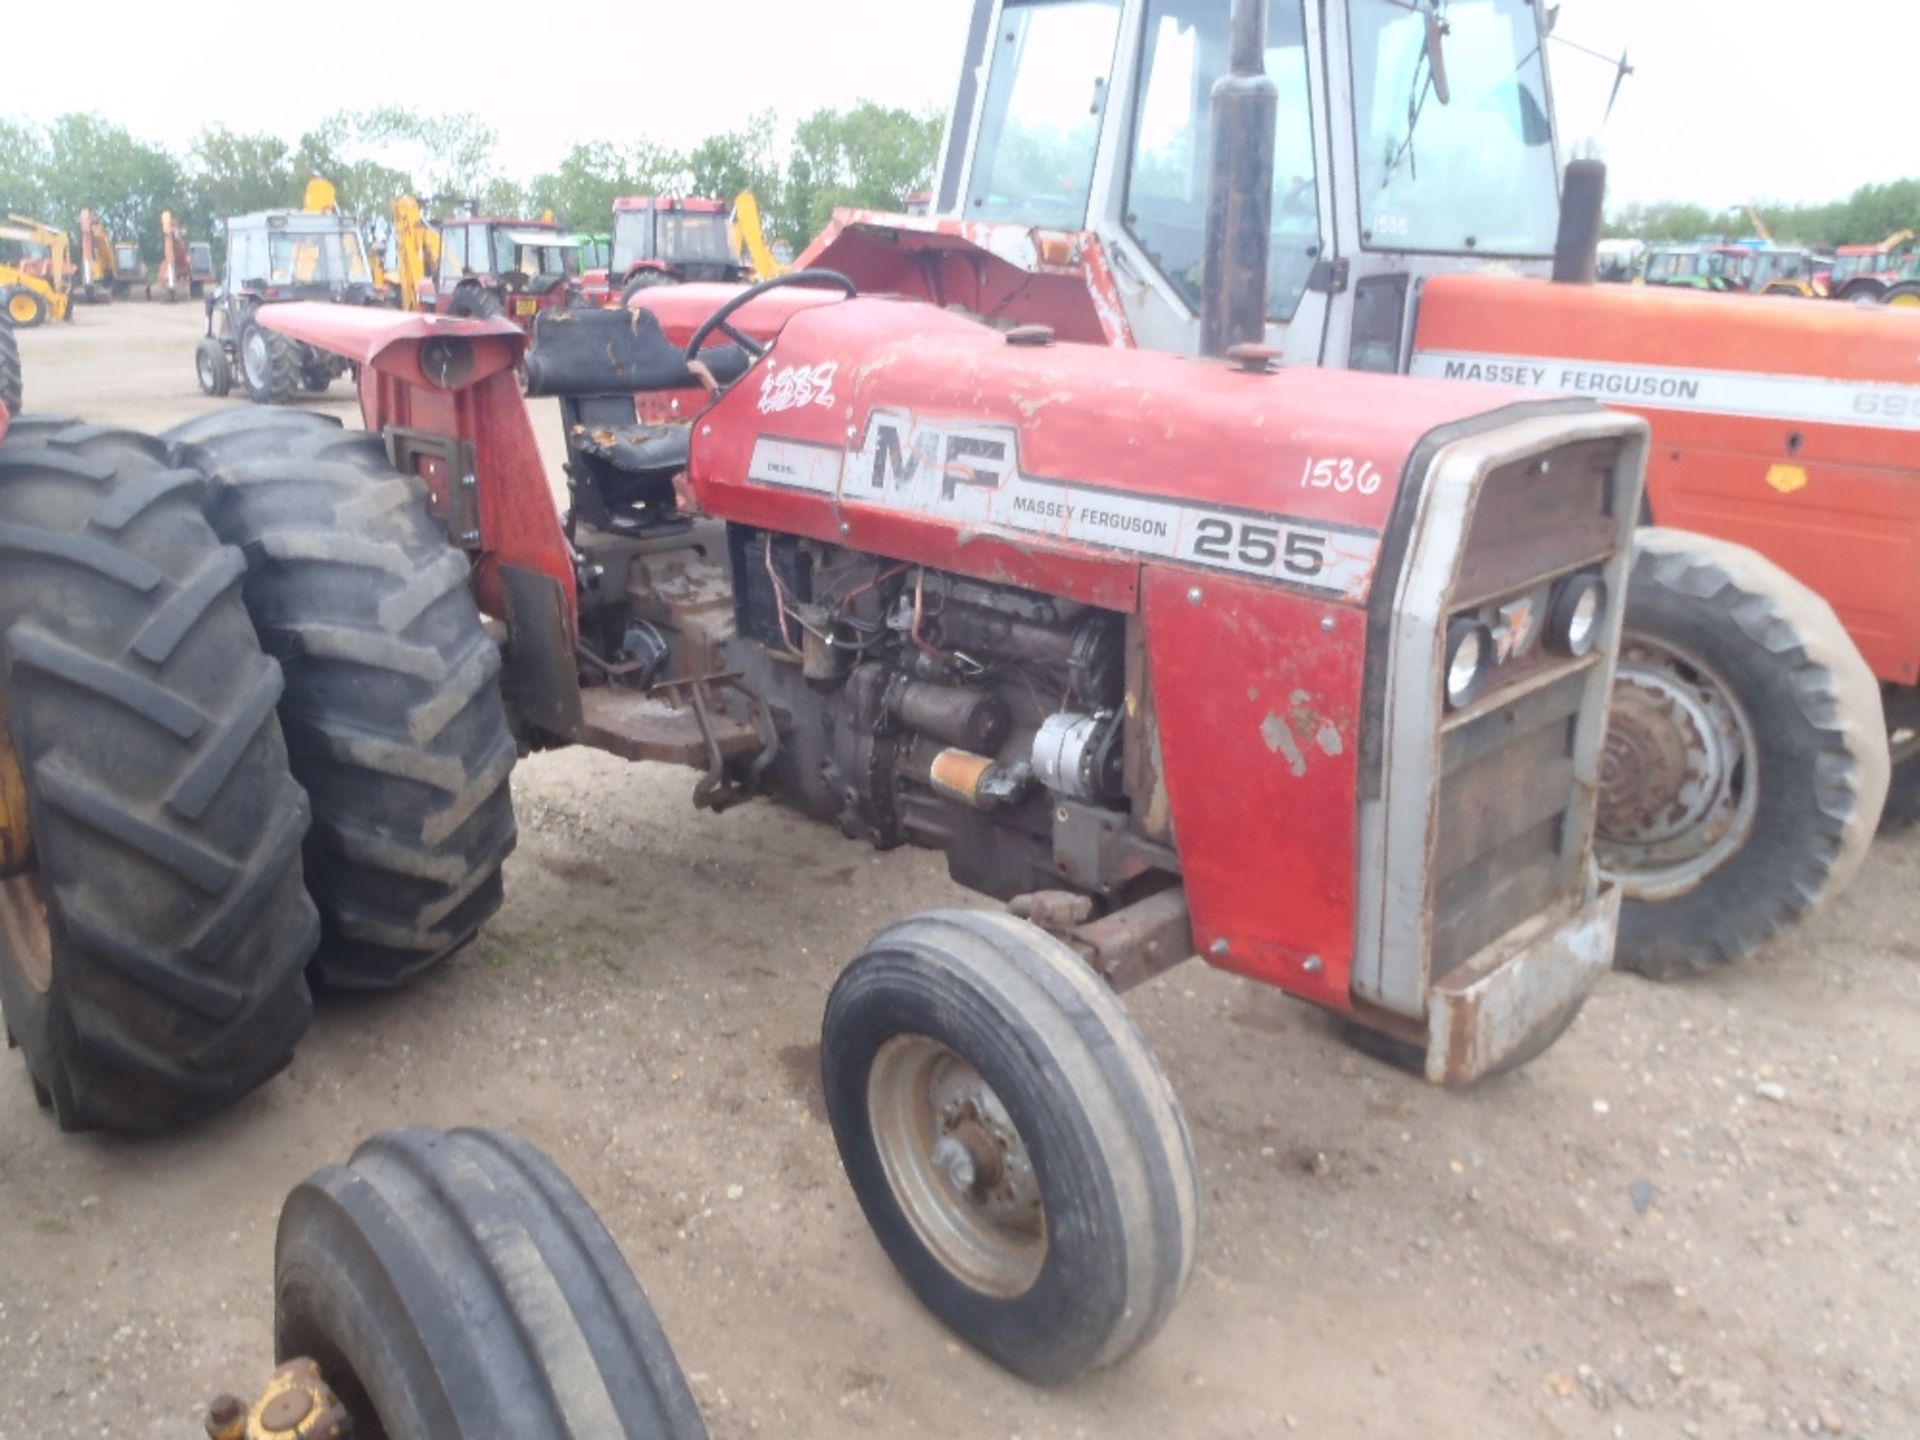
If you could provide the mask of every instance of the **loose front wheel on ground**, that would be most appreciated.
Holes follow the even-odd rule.
[[[292,1191],[280,1217],[275,1252],[275,1353],[279,1361],[312,1360],[360,1440],[494,1440],[704,1440],[706,1432],[671,1346],[631,1270],[592,1208],[550,1159],[518,1137],[492,1130],[435,1131],[414,1126],[377,1136],[360,1145],[347,1165],[325,1167]],[[297,1385],[293,1409],[314,1404],[310,1389]]]
[[[1745,547],[1682,531],[1650,527],[1639,532],[1602,773],[1597,849],[1602,867],[1626,891],[1617,954],[1619,966],[1659,978],[1740,960],[1844,889],[1863,861],[1888,792],[1888,754],[1878,684],[1824,599]]]

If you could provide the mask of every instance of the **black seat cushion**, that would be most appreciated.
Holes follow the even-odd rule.
[[[592,396],[687,388],[697,384],[680,349],[666,338],[655,315],[647,309],[578,309],[546,309],[535,318],[533,345],[526,357],[527,394],[541,396]],[[700,359],[722,384],[739,378],[748,369],[748,356],[736,345],[703,349]]]

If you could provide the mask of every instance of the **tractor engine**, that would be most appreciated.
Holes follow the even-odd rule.
[[[880,847],[909,842],[945,851],[955,881],[999,898],[1065,887],[1121,892],[1123,875],[1103,872],[1091,850],[1079,866],[1055,851],[1056,814],[1081,815],[1089,843],[1126,832],[1122,744],[1126,635],[1123,616],[1033,592],[736,525],[727,535],[739,640],[729,651],[747,686],[792,721],[765,782],[786,801]],[[1132,873],[1139,875],[1150,852],[1170,877],[1178,865],[1165,848],[1139,841]]]

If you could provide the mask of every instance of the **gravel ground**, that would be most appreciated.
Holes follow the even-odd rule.
[[[1189,965],[1129,998],[1186,1107],[1203,1173],[1204,1235],[1193,1287],[1160,1340],[1124,1368],[1051,1393],[1027,1388],[951,1341],[892,1275],[841,1177],[814,1076],[820,1005],[836,971],[885,921],[919,908],[969,902],[930,854],[876,854],[762,804],[713,819],[690,808],[691,776],[569,751],[527,760],[515,779],[522,834],[503,911],[468,950],[403,995],[325,1004],[290,1071],[227,1115],[186,1135],[143,1142],[57,1134],[16,1070],[0,1090],[0,1436],[190,1437],[212,1392],[251,1389],[270,1363],[271,1236],[284,1191],[371,1131],[405,1122],[508,1125],[552,1153],[598,1207],[660,1310],[715,1436],[1265,1436],[1602,1437],[1920,1434],[1920,1157],[1911,1097],[1920,1068],[1920,835],[1881,841],[1853,893],[1746,969],[1667,988],[1612,976],[1561,1045],[1525,1071],[1464,1095],[1438,1093],[1346,1051],[1321,1017],[1273,992]],[[77,324],[22,336],[30,407],[157,429],[204,410],[190,367],[198,308],[133,305],[83,311]],[[552,466],[557,421],[544,402],[535,417]]]

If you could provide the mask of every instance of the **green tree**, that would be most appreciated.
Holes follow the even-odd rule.
[[[534,178],[527,201],[534,210],[550,208],[566,223],[582,231],[604,231],[610,223],[614,198],[626,195],[681,195],[689,184],[688,159],[676,151],[645,141],[631,145],[597,142],[573,147],[555,170]]]
[[[218,236],[227,217],[289,205],[298,191],[286,142],[274,136],[239,134],[219,125],[203,129],[189,146],[187,186],[189,198],[182,219],[191,234]]]
[[[694,196],[727,200],[745,190],[753,189],[763,208],[778,205],[781,177],[774,137],[776,119],[772,112],[761,112],[738,129],[707,137],[689,155],[687,165]]]
[[[48,209],[44,181],[49,165],[46,143],[40,131],[33,126],[0,118],[0,215],[11,212],[24,213],[40,219]]]
[[[926,189],[931,183],[941,128],[940,117],[863,102],[848,111],[818,109],[797,125],[776,221],[777,233],[799,246],[825,227],[835,207],[850,206],[896,209],[910,193]]]
[[[46,130],[47,157],[42,201],[48,223],[73,224],[81,208],[90,208],[116,239],[135,239],[150,262],[159,259],[159,216],[163,210],[185,206],[186,188],[181,167],[170,153],[134,139],[128,131],[95,115],[74,113],[58,117]]]

